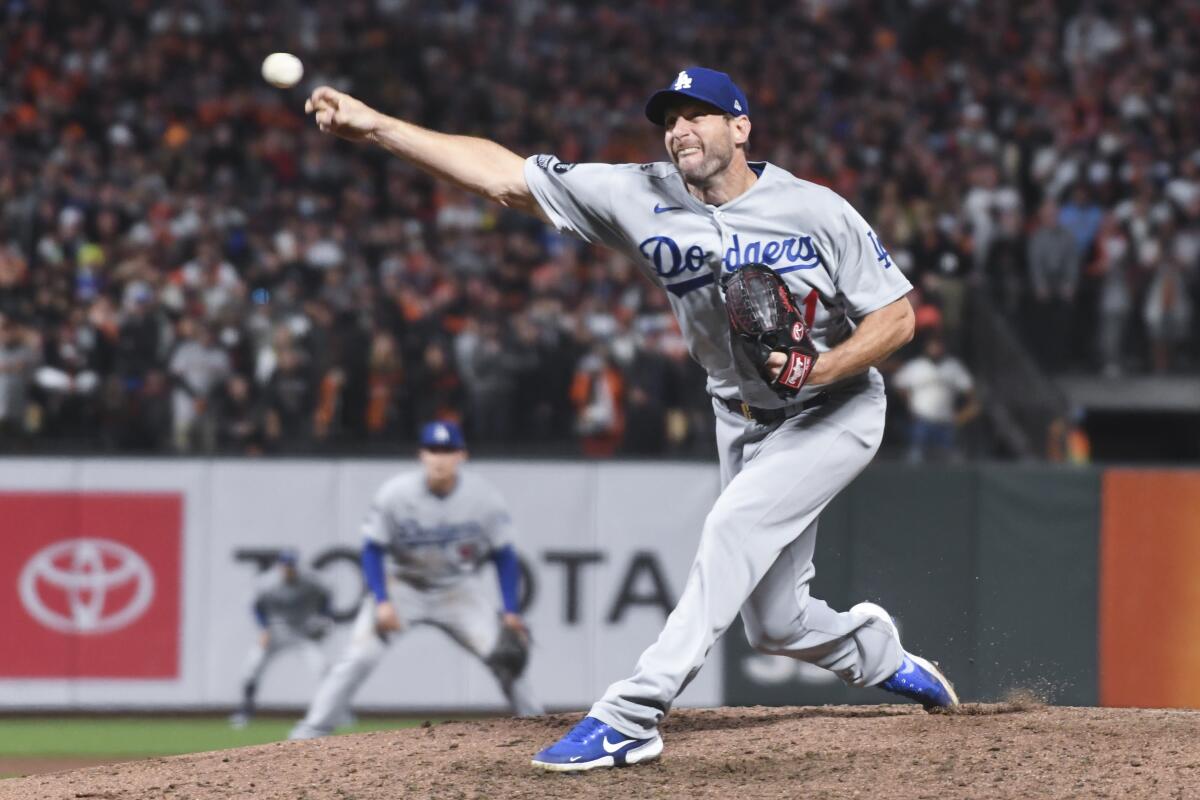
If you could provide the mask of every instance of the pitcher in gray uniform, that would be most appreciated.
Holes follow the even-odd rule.
[[[507,206],[533,214],[564,232],[623,252],[666,292],[694,358],[706,369],[716,422],[723,490],[706,520],[687,583],[658,640],[642,654],[631,677],[613,684],[578,725],[532,760],[537,768],[568,771],[629,764],[656,758],[663,749],[657,726],[740,610],[750,642],[759,650],[827,667],[851,686],[879,686],[932,707],[957,705],[954,689],[933,663],[905,652],[888,612],[868,602],[841,613],[808,594],[819,512],[870,462],[882,439],[885,405],[882,379],[873,366],[912,338],[915,316],[905,296],[911,288],[868,223],[841,197],[769,163],[747,161],[751,110],[745,95],[724,72],[689,66],[649,100],[645,114],[661,131],[669,161],[646,164],[569,164],[547,154],[524,159],[492,141],[433,132],[382,114],[334,88],[318,87],[305,104],[321,130],[352,140],[373,142],[434,175]],[[781,393],[778,378],[787,354],[775,352],[765,364],[756,366],[732,340],[721,279],[749,264],[763,265],[784,280],[800,307],[818,355],[803,383]]]
[[[349,714],[351,697],[380,661],[390,640],[415,624],[429,624],[440,628],[491,669],[516,715],[529,716],[543,714],[524,674],[528,655],[529,633],[519,612],[519,563],[513,546],[510,515],[499,492],[479,476],[460,468],[466,456],[464,436],[455,422],[434,421],[424,426],[420,436],[421,470],[397,475],[379,488],[363,523],[363,574],[369,590],[357,615],[347,651],[319,686],[304,720],[294,728],[289,738],[304,739],[327,735]],[[496,567],[503,610],[497,608],[494,589],[488,592],[474,576],[490,560]],[[390,572],[384,562],[390,554],[392,561]]]
[[[247,659],[242,682],[242,705],[230,718],[230,723],[235,729],[245,727],[255,713],[255,698],[263,675],[272,661],[285,652],[298,649],[315,675],[321,678],[327,670],[328,662],[319,643],[332,625],[329,591],[314,578],[299,571],[299,553],[287,548],[279,553],[276,560],[277,570],[266,576],[266,585],[254,596],[253,613],[260,633]]]

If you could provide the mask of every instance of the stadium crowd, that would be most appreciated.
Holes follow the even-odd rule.
[[[300,113],[306,87],[329,82],[389,112],[440,130],[489,136],[523,154],[553,152],[566,161],[658,161],[662,143],[640,112],[647,94],[690,62],[726,69],[749,92],[752,114],[751,158],[764,158],[842,193],[871,220],[914,285],[919,329],[970,364],[964,321],[975,296],[989,296],[1052,369],[1167,371],[1196,367],[1200,291],[1200,7],[1188,2],[951,2],[927,0],[694,3],[688,12],[660,0],[624,7],[536,0],[446,3],[409,0],[318,0],[314,2],[8,0],[0,8],[0,439],[11,446],[248,453],[383,446],[410,441],[419,421],[436,415],[463,418],[477,443],[579,441],[588,454],[678,452],[705,444],[712,424],[701,372],[686,354],[664,297],[627,261],[436,183],[374,149],[330,141]],[[273,90],[257,76],[262,56],[278,49],[298,53],[309,72],[296,91]],[[919,341],[896,364],[924,350]]]

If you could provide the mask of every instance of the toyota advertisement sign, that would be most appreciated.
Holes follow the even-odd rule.
[[[0,677],[45,678],[173,678],[179,676],[181,520],[182,499],[178,494],[143,494],[68,492],[33,492],[29,493],[0,493],[0,527],[5,543],[5,557],[0,563],[0,585],[7,596],[0,604],[0,626],[12,645],[0,660]]]

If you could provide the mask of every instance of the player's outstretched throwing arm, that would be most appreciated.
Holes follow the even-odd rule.
[[[379,112],[353,97],[326,86],[315,89],[305,105],[306,113],[313,114],[320,130],[351,141],[375,143],[402,159],[431,174],[507,207],[546,219],[528,187],[524,175],[524,159],[496,142],[476,137],[447,134],[429,130]]]

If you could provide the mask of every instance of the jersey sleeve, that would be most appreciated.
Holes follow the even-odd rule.
[[[385,487],[377,492],[368,509],[363,520],[361,528],[363,537],[368,541],[383,546],[389,545],[391,530],[391,516],[388,510],[388,494]]]
[[[494,552],[502,548],[513,544],[513,525],[511,515],[506,504],[498,491],[492,490],[487,502],[483,522],[492,551]]]
[[[551,155],[535,155],[526,160],[524,170],[526,182],[535,199],[552,224],[559,232],[571,234],[588,242],[620,248],[624,240],[616,225],[616,209],[614,199],[619,195],[617,189],[621,181],[622,171],[614,165],[598,163],[569,164]]]
[[[852,319],[858,319],[903,297],[912,289],[912,285],[892,260],[884,245],[863,217],[846,200],[834,195],[833,213],[829,229],[823,232],[834,261],[830,266],[834,283],[846,303],[847,310]]]

